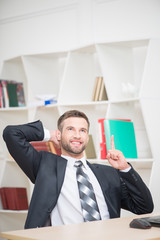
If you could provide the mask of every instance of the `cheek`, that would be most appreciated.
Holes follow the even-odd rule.
[[[70,135],[68,133],[66,136],[65,132],[63,135],[62,133],[60,137],[61,143],[62,141],[65,142],[69,141],[70,137]]]
[[[89,140],[89,136],[87,136],[86,142],[88,143]]]
[[[83,140],[86,146],[88,144],[89,138],[88,136],[83,136]]]

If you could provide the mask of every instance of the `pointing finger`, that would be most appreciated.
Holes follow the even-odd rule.
[[[112,135],[111,138],[111,150],[115,150],[114,137],[114,135]]]

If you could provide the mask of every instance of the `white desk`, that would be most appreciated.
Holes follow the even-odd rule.
[[[134,217],[121,218],[105,220],[102,221],[90,222],[79,224],[63,226],[39,228],[24,230],[5,232],[1,234],[3,238],[11,240],[150,240],[148,239],[160,240],[160,228],[156,227],[152,227],[151,229],[134,229],[129,227],[129,223],[131,222],[133,218],[139,218],[141,217],[152,216],[147,214],[147,215],[134,216]]]

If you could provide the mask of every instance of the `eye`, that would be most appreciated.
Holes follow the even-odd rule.
[[[69,127],[67,128],[69,131],[73,130],[73,127]]]
[[[87,133],[87,130],[85,129],[81,129],[81,132],[86,133]]]

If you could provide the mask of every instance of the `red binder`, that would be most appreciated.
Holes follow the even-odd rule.
[[[4,188],[1,188],[0,191],[1,200],[3,208],[4,209],[8,209],[7,200],[6,202],[5,192]]]
[[[1,196],[3,208],[5,209],[12,210],[27,210],[28,208],[28,202],[26,188],[10,187],[4,187],[0,189]]]
[[[61,155],[61,150],[56,148],[53,143],[52,141],[34,141],[30,142],[33,147],[38,151],[44,151],[51,152],[58,155]]]
[[[99,131],[100,146],[100,158],[102,159],[106,159],[107,153],[106,143],[105,139],[104,124],[103,125],[104,119],[98,119]]]
[[[99,131],[100,147],[100,158],[102,159],[106,159],[107,153],[107,148],[105,136],[104,124],[104,120],[107,118],[101,118],[103,119],[98,119]],[[112,120],[116,120],[127,121],[131,121],[131,119],[116,119],[112,118]]]

